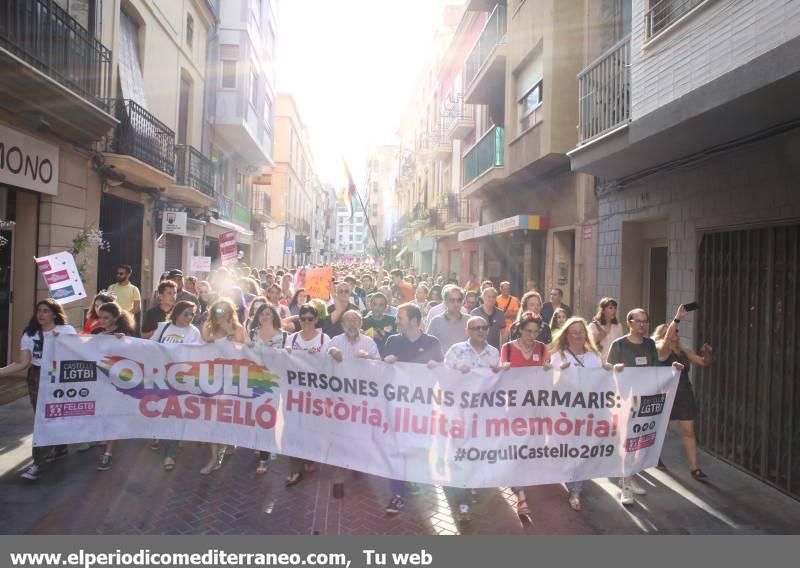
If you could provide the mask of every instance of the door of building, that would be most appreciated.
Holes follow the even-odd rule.
[[[10,349],[10,340],[12,317],[13,287],[13,257],[14,235],[13,227],[0,228],[0,367],[4,367],[9,363]]]
[[[796,224],[708,233],[702,236],[697,263],[699,309],[695,334],[695,349],[707,342],[714,348],[714,363],[712,367],[692,370],[699,407],[698,436],[700,444],[709,451],[800,499],[800,347],[800,223]]]
[[[461,278],[460,262],[461,256],[461,250],[452,250],[448,252],[448,269],[447,278],[451,277],[454,272],[457,279]]]
[[[182,265],[182,251],[183,239],[181,236],[172,234],[166,234],[165,260],[164,267],[165,271],[169,271],[175,269],[179,269],[187,271],[188,267],[184,268]]]
[[[115,269],[118,264],[129,264],[133,270],[131,281],[141,289],[142,276],[141,272],[142,252],[142,238],[144,209],[143,205],[128,201],[103,192],[101,200],[99,225],[104,239],[110,243],[110,250],[101,250],[98,254],[97,289],[103,290],[116,281],[115,274]]]
[[[651,246],[646,249],[645,270],[647,277],[645,285],[644,303],[653,323],[659,323],[667,321],[667,301],[668,259],[668,247],[664,245]]]

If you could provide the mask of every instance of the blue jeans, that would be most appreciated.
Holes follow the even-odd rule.
[[[392,479],[390,482],[390,490],[393,496],[397,495],[398,496],[405,498],[407,494],[407,485],[405,481],[396,480]]]

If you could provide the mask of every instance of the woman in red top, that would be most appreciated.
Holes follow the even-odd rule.
[[[542,325],[542,321],[540,317],[531,312],[526,312],[520,317],[519,324],[520,337],[503,345],[501,352],[501,362],[507,367],[518,367],[545,366],[549,359],[546,345],[536,339]]]
[[[531,312],[524,312],[519,319],[518,327],[520,334],[519,338],[504,344],[501,350],[501,363],[504,368],[525,367],[542,367],[549,370],[549,356],[546,345],[536,339],[542,327],[542,319],[537,315]],[[521,516],[526,516],[530,514],[525,492],[523,488],[513,487],[512,489],[517,497],[517,513]]]
[[[97,294],[94,298],[92,306],[87,315],[85,323],[81,333],[88,335],[101,326],[98,316],[97,310],[104,304],[113,302],[116,300],[115,296],[110,293],[104,291]]]

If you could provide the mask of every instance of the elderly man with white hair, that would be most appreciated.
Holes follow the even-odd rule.
[[[472,316],[466,319],[466,328],[467,340],[453,344],[446,353],[444,363],[446,367],[458,370],[465,373],[478,368],[489,368],[496,372],[502,370],[499,351],[487,342],[489,326],[484,318],[480,316]],[[467,522],[471,521],[470,510],[471,490],[448,488],[458,505],[459,517],[460,522]]]
[[[348,310],[341,317],[343,333],[332,338],[329,344],[328,353],[338,362],[359,358],[379,360],[381,359],[377,345],[373,339],[361,333],[362,321],[362,315],[356,310]],[[334,467],[332,474],[333,483],[332,492],[333,497],[339,499],[344,498],[344,468]]]

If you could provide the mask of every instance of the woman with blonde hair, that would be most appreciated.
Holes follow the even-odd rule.
[[[567,320],[554,342],[550,360],[552,367],[558,369],[565,369],[571,366],[583,368],[604,368],[609,370],[613,367],[604,362],[589,334],[585,320],[579,317],[572,317]],[[566,482],[569,493],[568,500],[569,506],[576,511],[581,511],[581,502],[580,497],[584,481]]]
[[[219,299],[210,306],[208,312],[208,318],[201,328],[202,339],[207,343],[212,343],[218,341],[230,341],[238,343],[245,343],[246,337],[245,329],[239,322],[236,305],[228,299]],[[225,453],[225,445],[211,443],[210,448],[210,462],[200,470],[200,475],[208,475],[221,467]]]
[[[595,344],[599,349],[604,361],[607,359],[611,346],[615,340],[624,335],[622,327],[617,318],[618,304],[616,299],[609,297],[605,297],[600,300],[596,314],[589,325],[589,332]]]
[[[703,367],[709,367],[712,363],[712,348],[707,344],[703,344],[700,356],[681,343],[677,325],[660,324],[656,329],[652,337],[658,349],[660,363],[665,366],[670,366],[677,362],[683,365],[675,398],[669,420],[675,420],[679,422],[681,437],[692,477],[699,481],[705,481],[709,477],[697,466],[697,452],[694,422],[697,415],[697,407],[689,374],[691,363]],[[667,358],[661,358],[666,350]],[[664,462],[659,462],[662,467]]]

